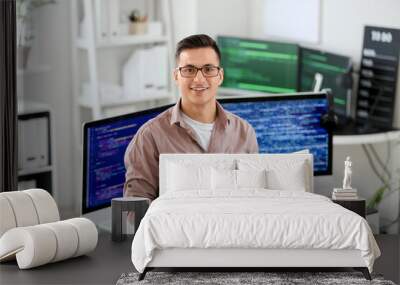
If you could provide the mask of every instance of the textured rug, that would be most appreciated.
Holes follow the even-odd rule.
[[[373,281],[366,280],[361,272],[148,272],[144,280],[138,281],[139,273],[132,273],[122,274],[116,284],[119,285],[129,285],[138,284],[142,285],[149,284],[155,284],[159,285],[168,284],[176,285],[197,284],[211,284],[215,285],[220,284],[224,285],[241,284],[264,284],[273,285],[277,284],[281,285],[304,284],[345,285],[356,284],[396,285],[392,281],[384,280],[382,276],[378,275],[372,275]]]

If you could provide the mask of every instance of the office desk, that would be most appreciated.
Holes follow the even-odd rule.
[[[123,242],[111,242],[111,233],[103,231],[99,231],[99,237],[98,244],[95,250],[88,255],[79,257],[26,270],[19,270],[16,261],[4,263],[0,263],[0,284],[72,284],[115,284],[122,273],[135,271],[130,257],[132,238],[127,239]]]

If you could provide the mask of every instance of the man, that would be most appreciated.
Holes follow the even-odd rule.
[[[224,110],[216,100],[217,90],[223,81],[223,70],[220,66],[220,51],[214,40],[206,35],[194,35],[183,39],[178,43],[175,56],[177,67],[173,72],[173,76],[181,97],[177,104],[159,115],[142,126],[130,143],[125,154],[126,178],[124,189],[124,196],[135,196],[148,198],[152,200],[158,197],[159,157],[160,153],[258,153],[258,146],[254,129],[244,120]]]

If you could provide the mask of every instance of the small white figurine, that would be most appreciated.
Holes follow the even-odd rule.
[[[352,163],[349,156],[347,156],[345,163],[344,161],[345,166],[344,171],[343,188],[344,189],[352,189],[351,185],[352,167]]]

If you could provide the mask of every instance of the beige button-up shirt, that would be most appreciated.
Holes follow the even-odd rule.
[[[258,153],[258,145],[255,132],[251,125],[247,122],[239,117],[223,109],[221,105],[217,102],[217,115],[212,132],[208,149],[206,150],[201,147],[200,141],[194,130],[184,122],[180,105],[180,100],[178,103],[143,125],[138,131],[128,146],[125,155],[124,159],[126,170],[126,178],[124,186],[124,196],[131,196],[144,197],[153,200],[158,197],[159,189],[159,155],[162,153]]]

